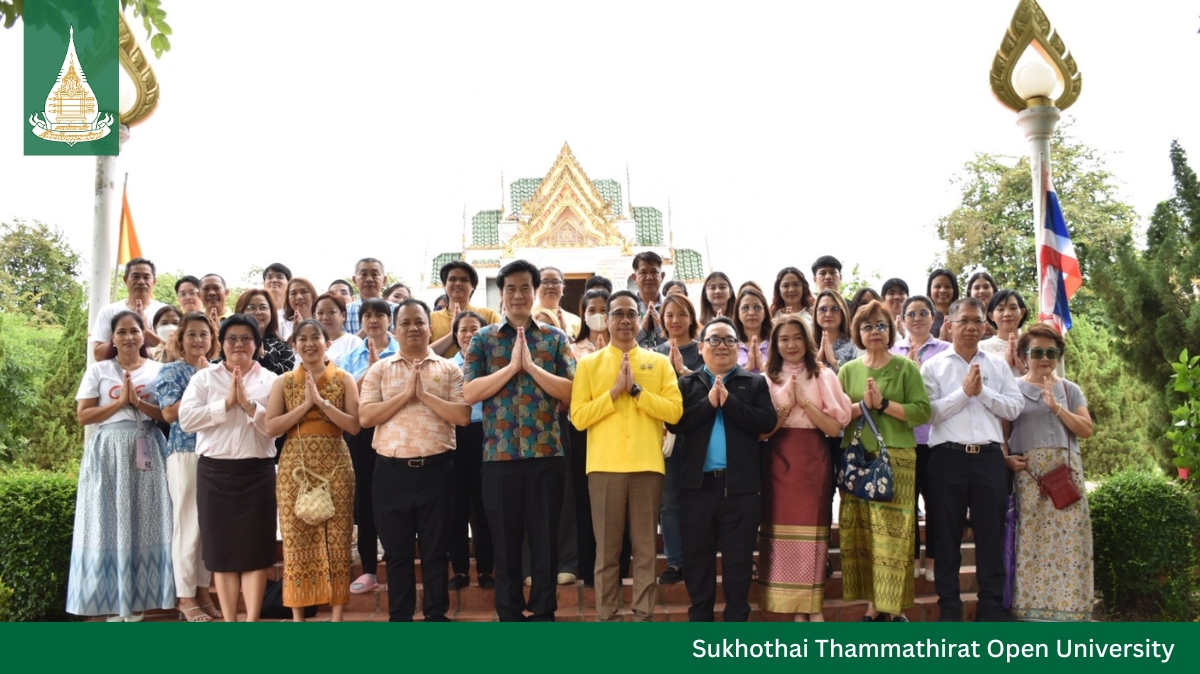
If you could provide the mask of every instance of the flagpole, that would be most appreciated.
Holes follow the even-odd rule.
[[[117,262],[114,267],[109,299],[110,303],[115,301],[116,297],[118,281],[120,277],[120,268],[119,259],[124,242],[124,230],[119,224],[119,234],[118,243]],[[124,215],[124,207],[125,203],[128,178],[127,171],[124,176],[124,181],[122,191],[122,207],[121,212],[123,218]]]

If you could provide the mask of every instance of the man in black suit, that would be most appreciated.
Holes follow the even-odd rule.
[[[685,410],[679,422],[666,428],[682,438],[673,451],[682,451],[684,463],[680,496],[681,527],[684,579],[692,603],[688,618],[694,622],[713,621],[716,591],[716,555],[719,547],[722,554],[726,622],[748,621],[750,610],[748,596],[752,580],[753,553],[760,517],[761,463],[759,436],[774,430],[777,415],[764,377],[738,366],[738,335],[731,320],[723,317],[710,320],[701,333],[700,351],[706,366],[679,379]]]

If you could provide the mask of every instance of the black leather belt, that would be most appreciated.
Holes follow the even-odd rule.
[[[378,456],[377,459],[392,463],[398,467],[411,468],[422,468],[434,466],[449,460],[452,456],[451,452],[447,451],[442,453],[426,457],[409,459],[405,458],[398,458],[382,456]]]
[[[704,475],[719,478],[725,477],[727,470],[725,469],[719,469],[704,473]]]
[[[998,443],[974,444],[964,444],[949,442],[933,446],[934,449],[948,449],[958,451],[962,451],[969,454],[976,454],[995,451],[999,451],[1002,446]]]

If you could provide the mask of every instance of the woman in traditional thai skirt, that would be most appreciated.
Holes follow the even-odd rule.
[[[759,606],[768,612],[793,614],[796,622],[823,621],[825,570],[831,518],[832,471],[826,437],[836,436],[850,420],[850,401],[832,370],[817,366],[817,348],[803,314],[793,313],[778,316],[772,329],[766,369],[767,382],[779,416],[775,430],[770,434],[764,466],[760,536]]]
[[[162,365],[150,359],[144,340],[144,319],[133,311],[122,311],[113,317],[107,358],[88,367],[77,393],[77,414],[80,425],[98,424],[99,428],[89,441],[80,467],[74,531],[70,561],[66,611],[81,616],[111,615],[110,622],[140,622],[146,609],[171,609],[176,603],[171,561],[172,509],[166,481],[166,440],[153,422],[164,420],[155,395],[155,383]]]
[[[342,621],[344,605],[349,602],[355,480],[350,455],[342,433],[357,434],[361,428],[358,419],[358,391],[352,376],[325,357],[330,343],[326,329],[317,319],[303,320],[291,337],[300,362],[296,369],[279,378],[273,385],[268,410],[267,434],[287,436],[278,468],[277,489],[284,558],[283,605],[292,608],[294,622],[304,622],[304,607],[330,603],[334,623]],[[305,488],[328,490],[334,507],[332,516],[318,523],[304,520],[295,512],[296,501]]]

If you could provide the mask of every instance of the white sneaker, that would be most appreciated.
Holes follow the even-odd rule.
[[[564,572],[558,574],[557,579],[557,584],[565,586],[568,585],[572,585],[576,583],[576,576],[571,573]]]
[[[532,586],[532,576],[528,576],[524,578],[524,585],[528,587]]]
[[[935,575],[934,568],[931,566],[925,568],[925,579],[930,582],[935,582]]]

